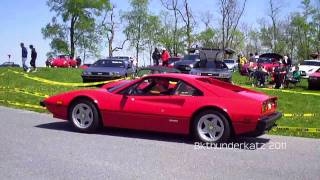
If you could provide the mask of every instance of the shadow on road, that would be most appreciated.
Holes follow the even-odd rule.
[[[123,137],[139,139],[145,139],[150,140],[170,142],[187,144],[189,145],[193,145],[197,144],[190,136],[174,134],[164,133],[152,132],[137,130],[126,129],[114,128],[104,128],[99,132],[94,134],[113,136],[118,137]],[[258,137],[259,138],[249,137],[241,137],[237,138],[234,138],[227,142],[227,144],[221,145],[217,147],[220,148],[233,149],[254,150],[258,149],[262,146],[270,141],[270,139]],[[54,123],[41,124],[34,127],[46,129],[64,131],[76,133],[82,133],[77,131],[72,127],[70,123],[66,122],[52,122]],[[203,143],[204,149],[210,149],[211,146],[209,144],[209,148]],[[242,144],[242,146],[236,147],[230,144]],[[255,145],[249,148],[247,146],[251,144],[251,145]]]

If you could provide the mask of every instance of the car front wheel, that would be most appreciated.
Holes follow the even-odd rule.
[[[96,107],[91,100],[81,99],[72,104],[72,105],[69,112],[69,119],[73,126],[78,130],[82,132],[87,132],[91,133],[96,131],[100,126],[100,119],[98,111]]]
[[[213,110],[207,110],[198,114],[195,118],[195,120],[193,126],[194,135],[196,139],[202,142],[209,143],[218,143],[226,141],[230,136],[230,126],[228,121],[226,117],[221,113],[217,111]]]

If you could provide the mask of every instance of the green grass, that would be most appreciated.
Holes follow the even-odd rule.
[[[14,102],[38,105],[39,101],[44,98],[13,91],[14,88],[19,88],[31,92],[40,92],[43,94],[51,95],[76,89],[83,89],[83,87],[69,87],[46,84],[25,78],[19,74],[15,74],[4,68],[0,68],[0,101],[0,105],[17,108],[21,108],[39,112],[48,112],[45,110],[19,106],[10,104],[1,100],[14,101]],[[255,90],[264,92],[270,95],[279,97],[279,111],[286,113],[311,113],[316,115],[313,117],[282,117],[277,124],[281,126],[298,127],[320,128],[320,96],[310,95],[306,95],[283,92],[280,90],[270,90],[255,88]],[[29,73],[30,76],[40,77],[46,79],[54,81],[65,82],[80,83],[82,82],[81,75],[82,70],[76,69],[63,69],[43,68],[39,68],[37,73]],[[307,137],[320,138],[320,133],[285,131],[271,131],[268,133],[272,134]],[[236,71],[233,76],[233,80],[235,84],[246,86],[250,86],[250,83],[247,78],[239,75]],[[307,90],[307,80],[303,80],[297,87],[288,90],[298,92],[310,92],[320,94],[320,91],[313,91]],[[11,68],[11,70],[22,72],[22,70],[18,68]],[[1,87],[7,87],[8,89],[1,89]]]

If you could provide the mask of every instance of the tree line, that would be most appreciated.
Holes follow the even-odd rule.
[[[280,18],[281,10],[285,5],[279,0],[269,0],[266,9],[267,16],[258,20],[254,27],[241,21],[247,7],[247,0],[215,0],[219,17],[213,17],[213,10],[195,13],[192,9],[189,0],[159,0],[160,13],[156,14],[149,10],[149,0],[129,0],[130,10],[122,11],[116,4],[106,0],[48,0],[47,5],[55,14],[51,21],[41,30],[45,39],[50,39],[51,52],[48,52],[47,56],[53,56],[62,53],[81,55],[84,59],[90,55],[99,56],[101,49],[107,51],[111,58],[114,52],[123,49],[126,43],[135,50],[135,56],[139,61],[141,52],[147,52],[151,56],[154,47],[164,47],[174,56],[185,54],[187,49],[197,45],[202,47],[223,48],[230,48],[247,55],[251,52],[273,52],[288,55],[297,60],[309,59],[312,53],[320,53],[320,0],[301,0],[301,11],[293,11],[284,18]],[[121,42],[115,42],[116,38],[123,37]],[[215,23],[212,19],[218,19]]]

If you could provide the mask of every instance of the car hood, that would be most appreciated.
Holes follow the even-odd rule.
[[[227,68],[225,69],[208,68],[195,68],[190,71],[195,72],[206,72],[215,73],[213,72],[220,73],[230,73],[230,72]]]
[[[316,70],[320,68],[319,66],[315,66],[305,65],[300,65],[299,68],[300,71],[308,71],[312,69]]]
[[[195,62],[197,61],[187,60],[181,60],[183,61],[179,61],[175,62],[175,66],[180,65],[189,65],[197,63]]]
[[[84,71],[89,72],[117,72],[122,73],[126,72],[126,69],[125,68],[111,67],[89,67]]]

